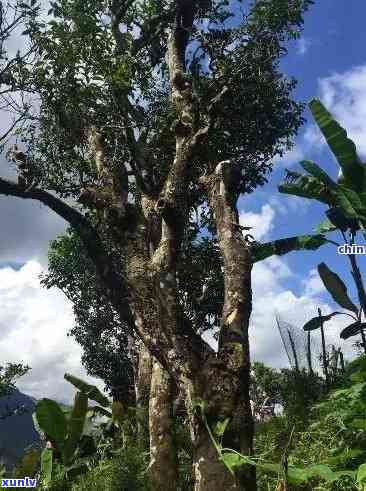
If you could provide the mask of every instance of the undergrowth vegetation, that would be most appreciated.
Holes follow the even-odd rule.
[[[366,487],[366,356],[362,355],[347,365],[345,374],[327,390],[323,381],[313,374],[286,370],[275,384],[274,372],[261,365],[259,371],[268,383],[268,374],[272,374],[272,382],[277,390],[281,391],[284,414],[256,424],[255,455],[249,458],[222,446],[222,442],[227,426],[227,421],[218,422],[212,427],[205,419],[205,403],[197,402],[212,442],[226,466],[234,473],[242,464],[253,464],[257,469],[258,491],[275,491],[285,489],[289,491],[361,491]],[[75,452],[72,460],[65,464],[57,455],[57,446],[54,441],[52,467],[45,457],[50,448],[45,448],[42,453],[33,448],[28,451],[13,472],[13,477],[29,476],[38,478],[42,489],[57,491],[146,491],[153,490],[149,477],[149,447],[147,423],[147,413],[138,413],[131,408],[118,416],[114,407],[109,417],[106,409],[102,418],[97,419],[95,406],[86,412],[82,439],[84,447]],[[180,474],[178,491],[193,490],[192,453],[187,423],[183,414],[175,417],[175,443],[178,449]],[[47,424],[43,411],[47,408],[47,417],[52,421],[54,406],[39,402],[37,412],[39,429],[45,438],[49,438],[42,430]],[[90,386],[76,379],[80,393],[90,390]],[[75,413],[75,408],[64,409],[65,418],[70,422],[71,415]],[[94,398],[99,399],[98,393],[94,392]],[[314,385],[314,376],[318,383]],[[301,380],[297,385],[294,380]]]
[[[269,421],[258,425],[257,429],[256,444],[257,455],[268,461],[279,462],[286,466],[304,470],[298,473],[300,489],[340,491],[364,489],[366,474],[364,464],[366,460],[366,356],[361,356],[348,365],[346,374],[343,383],[339,383],[339,388],[331,391],[309,410],[308,417],[296,420],[291,412],[283,417],[275,417]],[[259,468],[259,490],[265,490],[276,489],[278,477],[270,473],[262,472]],[[318,466],[319,476],[308,478],[306,468],[310,469]],[[326,466],[336,473],[346,471],[344,475],[337,477],[326,471]]]

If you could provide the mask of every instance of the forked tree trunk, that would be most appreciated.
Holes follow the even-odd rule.
[[[154,360],[153,365],[149,406],[150,455],[150,463],[149,467],[151,480],[154,491],[177,491],[178,487],[178,461],[176,447],[174,439],[173,398],[173,383],[170,376],[160,363]]]

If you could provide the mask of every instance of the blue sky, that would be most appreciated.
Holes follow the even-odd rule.
[[[66,223],[37,202],[30,203],[14,198],[0,197],[0,213],[3,218],[0,247],[0,361],[22,362],[30,365],[33,370],[19,381],[19,389],[36,397],[49,397],[69,402],[74,390],[63,379],[63,373],[68,372],[85,378],[85,372],[81,365],[81,350],[72,338],[66,337],[74,322],[71,305],[59,290],[46,290],[40,286],[38,275],[47,268],[47,243],[65,230]],[[366,31],[363,26],[366,15],[366,3],[353,0],[317,0],[306,15],[303,39],[290,46],[288,56],[283,59],[282,67],[285,72],[299,81],[295,94],[298,100],[308,101],[315,96],[321,98],[328,108],[346,128],[359,147],[361,157],[366,157]],[[345,279],[351,291],[351,297],[355,297],[345,257],[337,256],[334,246],[326,246],[315,252],[296,252],[281,258],[273,258],[256,265],[253,272],[253,310],[250,333],[252,358],[277,367],[286,366],[287,361],[275,323],[275,316],[278,312],[282,319],[301,327],[306,320],[315,315],[319,305],[325,313],[336,309],[322,285],[315,268],[319,262],[324,261]],[[305,115],[307,122],[300,131],[293,151],[282,160],[277,159],[268,184],[240,201],[241,224],[253,226],[252,234],[262,241],[311,232],[314,226],[323,219],[324,207],[315,203],[279,194],[276,187],[283,178],[285,167],[295,168],[301,159],[314,160],[333,176],[337,175],[337,167],[307,111]],[[327,330],[328,343],[340,344],[348,357],[352,356],[352,342],[340,343],[338,333],[346,325],[343,319],[336,318]],[[1,176],[10,177],[7,164],[1,161]],[[361,272],[365,273],[366,258],[361,260]]]

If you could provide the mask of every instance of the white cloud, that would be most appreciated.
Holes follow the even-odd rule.
[[[260,213],[246,212],[241,212],[239,216],[239,220],[241,225],[247,227],[254,227],[250,232],[256,240],[260,240],[266,236],[273,228],[273,221],[275,214],[275,210],[268,203],[262,206]]]
[[[366,156],[366,141],[364,136],[366,132],[366,65],[362,65],[353,68],[343,73],[337,73],[325,78],[319,79],[319,87],[320,97],[327,108],[347,131],[356,144],[359,152],[361,156]]]
[[[252,359],[264,362],[271,366],[279,368],[288,366],[288,359],[276,323],[276,315],[278,314],[282,320],[293,325],[300,345],[299,358],[303,352],[303,360],[305,364],[305,349],[306,337],[301,328],[308,320],[317,315],[317,309],[320,308],[324,314],[332,312],[333,308],[322,300],[321,295],[324,291],[324,287],[316,269],[311,269],[307,277],[301,280],[301,294],[295,295],[287,285],[295,284],[296,276],[289,267],[285,257],[272,256],[266,260],[254,264],[252,279],[253,301],[253,310],[250,322],[250,343]],[[250,223],[257,229],[257,236],[263,237],[274,228],[274,221],[277,210],[281,214],[281,207],[276,200],[271,200],[271,206],[264,205],[259,214],[250,213],[241,213],[241,221],[243,225]],[[339,333],[347,324],[347,317],[339,316],[332,319],[326,326],[326,343],[341,346],[347,359],[355,355],[351,341],[344,342],[339,337]],[[316,332],[312,334],[314,357],[320,354],[320,334]],[[319,364],[314,360],[314,369],[319,368]]]
[[[250,323],[250,334],[251,356],[253,360],[257,360],[278,368],[288,366],[288,360],[276,323],[276,315],[279,315],[280,319],[294,326],[295,337],[299,339],[300,350],[303,354],[303,359],[305,364],[305,337],[302,330],[302,326],[313,317],[317,315],[318,306],[326,314],[334,310],[331,306],[323,301],[319,295],[322,291],[315,277],[315,270],[311,270],[308,278],[303,280],[303,290],[300,295],[295,295],[288,287],[288,281],[293,276],[284,259],[276,258],[272,258],[256,264],[253,271],[253,311]],[[341,346],[346,358],[349,359],[355,356],[352,340],[342,341],[339,337],[339,333],[348,323],[347,318],[343,316],[336,316],[326,326],[326,345]],[[316,332],[311,334],[314,347],[314,354],[320,354],[320,333]],[[318,366],[319,362],[313,365]]]
[[[69,403],[75,392],[74,388],[63,379],[64,372],[68,372],[92,382],[102,389],[104,384],[100,381],[88,376],[81,364],[82,349],[72,338],[65,335],[72,328],[74,321],[72,305],[60,291],[56,289],[47,290],[40,285],[39,275],[42,271],[41,265],[36,261],[29,261],[18,271],[8,268],[0,269],[0,329],[2,334],[0,342],[0,357],[1,363],[10,362],[27,364],[32,368],[29,373],[20,379],[17,385],[21,391],[37,398],[46,397]]]
[[[290,167],[298,164],[300,161],[305,159],[305,149],[299,140],[292,149],[285,153],[282,157],[278,157],[278,160],[274,160],[276,165],[284,168]]]
[[[366,157],[366,141],[364,137],[366,133],[366,65],[361,65],[353,68],[343,73],[336,73],[318,80],[318,96],[322,101],[326,107],[345,129],[350,137],[356,144],[359,153],[361,157]],[[314,153],[318,154],[323,150],[326,145],[325,139],[315,123],[310,123],[304,128],[293,149],[288,152],[280,159],[275,164],[281,167],[290,167],[297,164],[302,160],[314,158]]]
[[[288,217],[289,213],[296,213],[297,216],[304,215],[307,211],[311,204],[310,200],[306,200],[301,197],[287,195],[278,193],[269,197],[268,201],[271,206],[275,209],[276,213],[284,216]]]
[[[304,294],[307,296],[311,297],[319,294],[324,292],[326,290],[317,270],[316,269],[312,269],[309,274],[308,278],[302,280],[302,284],[304,288]]]

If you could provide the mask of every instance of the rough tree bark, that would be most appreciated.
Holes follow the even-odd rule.
[[[220,248],[224,262],[224,286],[225,292],[218,351],[217,356],[210,356],[203,368],[201,377],[202,397],[208,403],[207,416],[209,422],[230,418],[231,422],[224,436],[224,446],[241,452],[246,455],[251,455],[253,450],[253,424],[249,396],[250,364],[248,330],[252,306],[251,273],[253,261],[250,244],[244,240],[241,232],[236,204],[237,198],[232,187],[237,171],[234,163],[227,161],[218,164],[212,174],[201,179],[207,190],[209,204],[214,214]],[[219,478],[221,489],[242,489],[246,491],[256,490],[255,473],[253,469],[243,469],[234,483],[232,477],[217,460],[217,456],[213,452],[205,433],[201,430],[198,434],[195,459],[196,489],[201,491],[212,489]]]
[[[135,372],[135,388],[136,398],[137,420],[137,431],[140,441],[146,437],[146,430],[145,426],[141,421],[142,418],[148,414],[149,400],[152,371],[152,357],[142,342],[138,342],[137,350],[138,354],[137,366]]]
[[[149,405],[150,458],[150,477],[153,489],[164,491],[176,491],[178,488],[178,466],[177,449],[174,440],[173,399],[173,381],[169,374],[161,365],[158,361],[154,360],[153,364]]]

